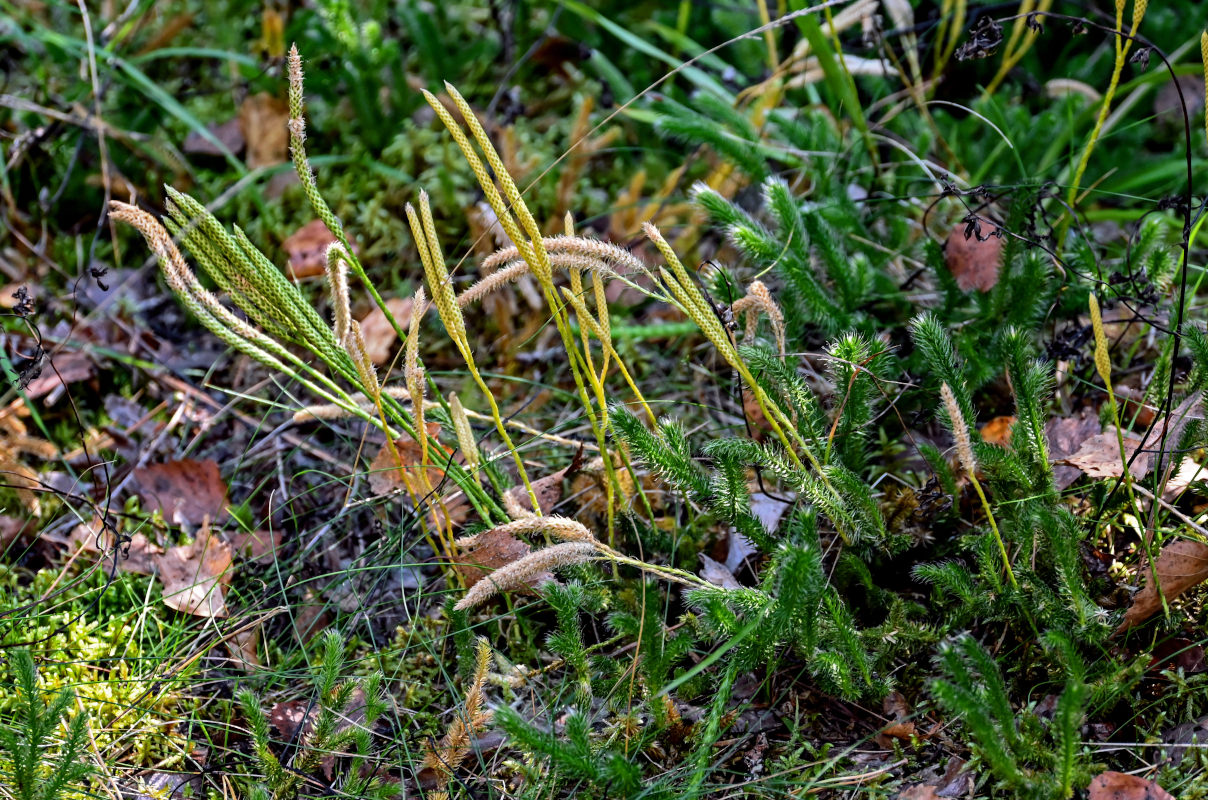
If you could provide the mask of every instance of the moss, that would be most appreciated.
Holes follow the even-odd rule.
[[[153,645],[172,629],[162,617],[158,588],[147,577],[120,575],[109,587],[100,569],[89,575],[60,574],[59,570],[43,570],[31,575],[0,564],[0,608],[17,610],[0,629],[0,648],[27,643],[37,663],[43,690],[52,693],[66,687],[76,691],[76,710],[88,711],[92,738],[107,763],[120,762],[137,768],[173,762],[187,749],[187,741],[178,731],[179,721],[188,716],[194,704],[165,685]],[[7,665],[0,662],[0,717],[12,711],[15,698],[13,691],[14,676]],[[80,582],[62,595],[41,601],[74,581]]]
[[[376,649],[370,644],[360,650],[356,673],[363,677],[378,671],[385,677],[389,693],[413,715],[412,721],[416,729],[426,735],[441,735],[443,731],[439,716],[455,703],[442,695],[442,691],[448,684],[449,677],[436,653],[431,650],[432,642],[439,642],[444,636],[447,623],[441,620],[422,617],[414,620],[411,625],[398,625],[390,642],[385,648]]]

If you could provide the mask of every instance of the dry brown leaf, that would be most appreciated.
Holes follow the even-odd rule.
[[[217,463],[212,460],[181,459],[134,469],[133,476],[146,509],[152,511],[158,510],[170,524],[193,526],[200,525],[204,520],[219,521],[228,517],[227,486],[221,477]]]
[[[385,494],[396,489],[404,488],[421,497],[427,494],[444,477],[444,471],[432,462],[443,460],[443,456],[454,453],[450,448],[444,446],[445,454],[429,452],[429,465],[421,468],[422,453],[421,444],[405,434],[393,443],[398,457],[396,462],[389,446],[383,446],[370,465],[369,481],[371,489],[378,494]],[[436,437],[441,431],[439,423],[429,422],[425,426],[429,436]],[[428,478],[428,483],[425,487],[421,470],[425,470]]]
[[[463,493],[438,498],[432,495],[433,489],[440,485],[445,473],[436,463],[446,463],[447,458],[455,452],[442,444],[443,453],[430,450],[427,466],[421,466],[422,452],[420,444],[406,434],[393,443],[398,456],[397,462],[388,446],[383,446],[371,463],[368,478],[371,489],[380,496],[398,489],[404,489],[416,498],[429,501],[432,515],[432,524],[439,529],[464,523],[471,509],[468,501]],[[425,426],[429,435],[435,437],[441,430],[439,423],[431,422]]]
[[[262,666],[258,651],[261,627],[257,626],[237,632],[226,639],[226,645],[231,657],[244,671],[251,672]]]
[[[240,531],[227,535],[235,553],[250,560],[266,563],[270,563],[281,544],[284,535],[279,531],[258,531],[248,532]]]
[[[236,155],[244,151],[245,143],[243,131],[243,122],[239,117],[235,117],[223,123],[210,123],[205,126],[211,135],[232,154]],[[226,154],[209,139],[194,130],[187,135],[182,147],[183,153],[195,155],[221,157]]]
[[[477,536],[472,547],[463,553],[453,568],[462,576],[468,589],[492,572],[506,565],[519,560],[531,553],[531,548],[527,543],[504,531],[492,529]],[[553,579],[553,574],[545,570],[534,575],[529,583],[530,587],[535,588]]]
[[[1088,800],[1175,800],[1174,796],[1164,790],[1156,783],[1134,775],[1111,771],[1106,771],[1092,779],[1088,787]]]
[[[247,97],[241,105],[239,115],[240,126],[247,148],[247,166],[252,169],[283,163],[288,160],[289,140],[288,128],[289,108],[286,102],[265,91]]]
[[[1183,456],[1178,468],[1171,476],[1165,485],[1163,495],[1166,500],[1172,500],[1176,498],[1196,482],[1202,482],[1208,480],[1208,469],[1195,461],[1189,456]]]
[[[771,427],[765,415],[754,394],[745,387],[742,391],[743,412],[750,428],[752,437],[757,441],[763,442],[771,432]]]
[[[34,533],[37,529],[34,521],[9,515],[0,515],[0,553],[2,553],[26,532]]]
[[[563,496],[563,481],[576,475],[582,467],[584,449],[580,447],[569,465],[561,470],[531,482],[532,488],[543,516],[550,514]],[[532,511],[532,503],[525,486],[521,483],[508,491],[510,503],[518,508],[528,511]]]
[[[149,575],[154,573],[155,567],[154,559],[163,553],[163,549],[150,540],[144,533],[134,533],[129,542],[122,546],[117,563],[118,570],[135,574]],[[66,544],[69,552],[99,553],[98,536],[101,532],[101,525],[94,519],[86,523],[76,525],[62,544]],[[107,574],[113,569],[113,533],[105,532],[99,539],[100,543],[104,548],[103,568]]]
[[[876,736],[877,741],[882,747],[891,748],[893,739],[909,741],[918,735],[915,723],[909,719],[911,708],[905,697],[899,692],[895,691],[888,694],[883,701],[883,713],[893,720],[880,730]]]
[[[1016,420],[1015,416],[998,416],[987,422],[980,430],[980,435],[985,442],[1006,447],[1010,445],[1012,427]]]
[[[1168,601],[1208,578],[1208,545],[1196,541],[1181,539],[1164,546],[1154,566],[1161,588],[1161,594]],[[1144,588],[1135,595],[1115,633],[1117,635],[1147,619],[1162,608],[1162,601],[1146,570],[1147,582]]]
[[[210,534],[207,525],[190,544],[170,548],[153,559],[163,586],[163,600],[171,608],[186,613],[209,618],[228,616],[224,593],[231,576],[232,550],[229,544]]]
[[[303,733],[304,725],[309,725],[317,718],[318,708],[313,708],[308,716],[307,710],[311,704],[298,700],[277,702],[269,711],[268,720],[271,726],[276,729],[279,737],[286,742],[296,742]]]
[[[986,240],[980,240],[977,235],[965,236],[966,225],[962,223],[956,226],[946,241],[944,248],[946,264],[962,291],[976,290],[986,292],[993,288],[998,281],[1000,264],[1003,250],[1003,238],[992,234],[998,230],[992,223],[982,223],[981,234]]]
[[[315,590],[307,589],[301,600],[292,602],[292,620],[294,632],[299,641],[305,643],[327,628],[331,621],[330,606]]]
[[[1202,717],[1197,720],[1192,721],[1175,726],[1163,733],[1162,740],[1165,745],[1162,749],[1165,762],[1172,765],[1177,766],[1181,764],[1186,755],[1208,744],[1208,717]]]
[[[724,564],[713,559],[702,552],[699,556],[701,562],[700,577],[714,585],[724,589],[739,589],[741,586],[729,568]]]
[[[381,308],[376,306],[360,323],[368,354],[375,365],[382,366],[390,361],[394,344],[398,338],[397,333]],[[413,302],[412,298],[396,298],[386,299],[385,304],[402,329],[406,331],[409,327]]]
[[[327,248],[337,241],[335,237],[321,220],[316,219],[300,228],[282,242],[282,248],[289,258],[288,271],[291,277],[296,280],[313,277],[325,274]],[[358,249],[355,243],[352,243],[354,251]]]
[[[118,564],[119,570],[136,574],[149,575],[155,571],[155,559],[164,553],[163,549],[150,540],[142,533],[134,533],[130,542],[119,555]],[[111,560],[107,555],[105,562],[106,571],[110,568]]]
[[[45,405],[53,405],[63,393],[67,385],[91,379],[96,373],[96,365],[87,353],[78,351],[67,351],[54,356],[49,364],[45,364],[40,375],[29,383],[25,390],[26,396],[32,399],[48,395],[45,401]]]
[[[310,734],[319,717],[319,709],[304,701],[295,700],[278,703],[272,707],[268,715],[269,722],[286,742],[297,743]],[[366,696],[360,687],[353,689],[343,712],[338,718],[335,727],[336,734],[352,727],[364,727],[366,720]],[[324,757],[320,764],[320,768],[327,779],[331,779],[336,763],[337,754],[333,753]]]
[[[930,784],[919,784],[902,790],[895,796],[895,800],[945,800],[942,796],[937,793],[937,787]]]
[[[1045,433],[1049,450],[1049,458],[1054,464],[1053,474],[1057,490],[1063,490],[1073,483],[1082,475],[1079,468],[1057,463],[1078,451],[1085,440],[1100,432],[1101,426],[1097,416],[1089,409],[1084,408],[1078,414],[1068,417],[1052,418],[1045,424]]]
[[[1129,471],[1133,478],[1138,479],[1143,478],[1150,470],[1152,462],[1152,454],[1144,452],[1132,459],[1141,442],[1140,437],[1130,433],[1124,433],[1124,447],[1125,455],[1122,460],[1117,433],[1115,427],[1110,427],[1107,431],[1087,438],[1075,453],[1061,460],[1061,463],[1076,467],[1089,477],[1098,478],[1117,478],[1122,477],[1126,460],[1133,459]]]

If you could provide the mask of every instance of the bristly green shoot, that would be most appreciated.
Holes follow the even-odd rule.
[[[88,733],[88,714],[79,711],[66,720],[75,700],[75,693],[68,689],[62,689],[47,700],[39,686],[37,671],[33,658],[27,649],[10,650],[8,659],[16,678],[15,704],[8,719],[0,718],[0,778],[16,800],[58,800],[68,794],[84,791],[83,783],[95,770],[85,756]]]

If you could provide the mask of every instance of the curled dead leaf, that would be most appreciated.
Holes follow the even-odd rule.
[[[166,605],[181,612],[209,618],[229,616],[225,601],[225,587],[231,580],[232,549],[229,544],[210,534],[207,525],[190,544],[170,548],[162,554],[153,557],[163,588],[163,598]]]
[[[217,463],[212,460],[182,459],[136,468],[133,474],[140,495],[148,510],[159,511],[170,524],[193,526],[200,525],[204,520],[219,521],[228,517],[227,486],[221,477]]]
[[[360,323],[368,355],[374,364],[380,366],[388,363],[391,358],[393,347],[398,338],[397,333],[381,308],[376,306]],[[396,298],[386,299],[385,304],[397,322],[404,331],[408,329],[410,322],[413,298]]]
[[[326,260],[326,253],[329,246],[337,241],[335,237],[321,220],[316,219],[301,227],[282,242],[282,247],[289,259],[287,273],[295,280],[317,276],[325,274]],[[358,250],[356,244],[352,242],[354,251]]]
[[[1164,546],[1152,569],[1157,575],[1161,590],[1161,596],[1146,570],[1147,582],[1144,588],[1134,596],[1132,604],[1127,610],[1114,634],[1117,635],[1146,620],[1162,608],[1162,595],[1168,601],[1208,578],[1208,545],[1192,540],[1177,540]]]
[[[1092,779],[1088,787],[1088,800],[1174,800],[1174,796],[1162,789],[1158,784],[1135,775],[1111,771],[1106,771]]]
[[[994,234],[998,230],[993,224],[983,223],[981,229],[982,240],[976,234],[966,237],[966,225],[962,223],[956,226],[948,238],[944,246],[946,264],[962,291],[975,290],[986,293],[997,284],[1003,249],[1003,237]]]

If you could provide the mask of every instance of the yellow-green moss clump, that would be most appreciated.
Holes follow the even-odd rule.
[[[158,589],[148,578],[123,574],[105,589],[106,577],[99,569],[84,578],[49,568],[32,574],[0,564],[0,608],[10,612],[0,619],[0,647],[24,646],[36,660],[41,690],[49,694],[68,687],[74,691],[77,699],[71,714],[88,711],[91,741],[105,764],[132,767],[167,766],[179,760],[188,749],[188,742],[179,732],[179,721],[190,713],[193,703],[173,690],[183,675],[163,680],[174,660],[155,656],[173,651],[164,637],[173,637],[173,629],[164,619]],[[8,665],[0,661],[0,718],[11,718],[15,703],[14,675]],[[58,596],[51,596],[65,587],[71,587]]]

